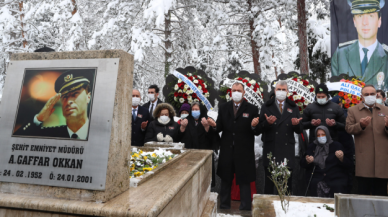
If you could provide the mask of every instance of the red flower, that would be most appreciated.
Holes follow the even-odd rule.
[[[303,80],[303,85],[305,86],[309,85],[309,82],[305,80]]]
[[[242,80],[243,83],[247,83],[248,81],[245,79]]]
[[[250,87],[251,87],[251,83],[247,83],[247,86]]]
[[[183,95],[183,93],[178,93],[178,97],[182,97]]]
[[[255,86],[256,88],[260,88],[260,87],[256,82]]]
[[[244,79],[240,77],[236,80],[242,81]]]
[[[174,92],[174,97],[177,97],[178,96],[178,92]]]
[[[314,88],[312,88],[314,87],[310,88],[310,92],[314,92]]]
[[[196,78],[198,78],[198,76],[196,75],[193,76]]]
[[[346,109],[350,107],[351,106],[347,103],[345,103],[344,106]]]
[[[185,93],[183,93],[183,98],[186,99],[187,99],[187,94]]]
[[[192,98],[197,98],[197,97],[196,93],[193,93],[192,96]]]
[[[229,89],[228,88],[227,93],[231,93],[231,89]]]
[[[297,82],[297,78],[293,78],[292,80]]]
[[[193,81],[193,77],[191,76],[190,75],[189,80]]]

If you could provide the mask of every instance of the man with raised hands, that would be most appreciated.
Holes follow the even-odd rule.
[[[256,180],[256,173],[254,148],[255,136],[260,134],[258,111],[257,107],[245,101],[244,96],[245,93],[243,84],[237,82],[232,85],[232,100],[220,106],[218,113],[218,117],[216,123],[213,119],[208,118],[209,125],[218,132],[222,132],[221,141],[220,153],[217,174],[221,179],[221,187],[220,196],[221,202],[220,209],[231,209],[231,188],[234,175],[236,173],[236,183],[240,188],[240,197],[241,199],[240,210],[251,210],[251,192],[250,183]]]
[[[262,106],[260,114],[260,126],[262,133],[264,166],[265,170],[265,185],[264,194],[274,194],[274,183],[268,178],[272,176],[269,170],[268,171],[269,161],[266,155],[271,152],[274,157],[276,162],[283,162],[285,158],[289,160],[287,165],[291,171],[291,176],[288,182],[288,189],[291,195],[292,193],[292,170],[296,164],[295,159],[295,142],[294,133],[300,134],[303,130],[299,109],[294,102],[287,98],[288,90],[287,82],[282,80],[281,80],[276,83],[275,90],[275,96],[269,100]]]

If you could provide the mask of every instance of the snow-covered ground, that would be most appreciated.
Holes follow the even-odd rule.
[[[217,217],[242,217],[240,215],[236,215],[222,214],[217,214]]]
[[[282,209],[280,201],[275,201],[273,202],[276,214],[276,217],[328,217],[335,216],[333,211],[332,213],[324,207],[322,206],[325,204],[319,203],[312,203],[290,202],[288,212],[284,213],[283,209]],[[327,204],[329,207],[334,208],[334,204]]]

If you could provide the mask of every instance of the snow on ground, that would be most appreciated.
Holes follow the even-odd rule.
[[[281,205],[280,201],[275,201],[273,202],[276,214],[276,217],[328,217],[335,216],[333,211],[332,213],[324,207],[322,206],[325,204],[319,203],[312,203],[290,202],[289,207],[287,214],[285,214],[281,206]],[[327,204],[329,207],[334,208],[334,204]]]
[[[240,215],[236,215],[222,214],[217,214],[217,217],[242,217]]]

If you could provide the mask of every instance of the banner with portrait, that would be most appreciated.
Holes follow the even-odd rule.
[[[378,89],[387,90],[388,82],[388,39],[387,35],[388,27],[388,7],[385,0],[335,0],[330,2],[331,8],[331,72],[332,76],[338,76],[342,74],[346,74],[350,77],[356,77],[368,84],[374,85]]]

